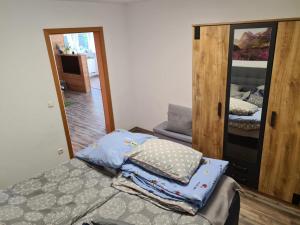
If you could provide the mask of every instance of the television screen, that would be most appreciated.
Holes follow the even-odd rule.
[[[79,57],[75,56],[63,55],[61,56],[62,68],[64,73],[76,74],[80,75],[81,74],[80,70],[79,61]]]

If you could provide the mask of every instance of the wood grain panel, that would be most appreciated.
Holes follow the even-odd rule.
[[[229,38],[229,32],[230,28],[227,24],[222,26],[216,26],[200,27],[200,40],[194,40],[193,43],[193,147],[201,152],[206,156],[214,158],[222,158],[223,154],[224,118],[226,93],[227,69],[228,60]],[[221,103],[221,116],[218,115],[218,104]]]
[[[262,157],[260,176],[259,189],[262,192],[268,194],[286,201],[291,202],[293,193],[299,192],[300,182],[300,21],[291,21],[287,22],[279,22],[278,28],[274,61],[267,116]],[[271,126],[271,120],[272,112],[276,112],[277,116],[274,127]]]

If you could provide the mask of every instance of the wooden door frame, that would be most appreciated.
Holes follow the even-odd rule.
[[[70,158],[74,158],[74,154],[66,115],[63,96],[61,90],[60,82],[53,50],[52,45],[50,38],[51,35],[73,33],[87,33],[92,32],[94,36],[97,62],[99,74],[100,83],[102,98],[104,113],[106,128],[106,132],[111,132],[115,129],[113,113],[109,79],[107,62],[105,46],[103,27],[81,27],[79,28],[61,28],[47,29],[43,29],[46,44],[52,72],[59,104],[66,138],[68,147],[69,154]]]

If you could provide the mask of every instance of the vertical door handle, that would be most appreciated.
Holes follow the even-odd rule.
[[[274,128],[276,124],[276,120],[277,114],[275,111],[272,111],[271,115],[271,119],[270,124],[272,128]]]
[[[218,104],[218,115],[221,119],[222,111],[222,104],[220,101]]]

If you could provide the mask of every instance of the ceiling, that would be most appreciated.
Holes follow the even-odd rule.
[[[98,3],[103,2],[118,3],[127,3],[136,2],[149,1],[147,0],[56,0],[59,1],[73,1],[88,2],[100,2]]]

